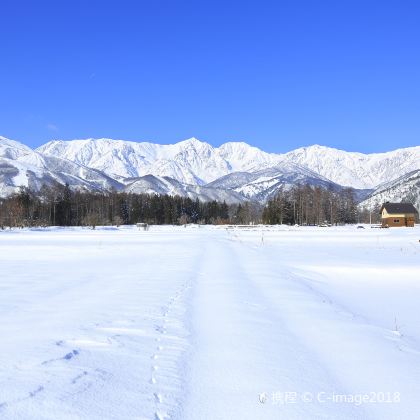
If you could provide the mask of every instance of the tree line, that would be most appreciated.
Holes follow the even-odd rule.
[[[150,194],[138,194],[119,192],[98,193],[92,192],[72,191],[68,185],[63,186],[59,185],[52,187],[44,187],[36,193],[25,187],[21,187],[19,192],[6,198],[0,199],[0,227],[55,226],[86,226],[134,224],[141,222],[152,224],[175,224],[198,223],[203,224],[250,223],[258,220],[259,210],[254,209],[259,205],[248,203],[241,205],[229,205],[225,202],[212,201],[208,202],[203,202],[186,197]]]
[[[278,224],[293,224],[306,225],[327,223],[332,224],[355,223],[360,217],[352,189],[345,189],[341,191],[326,190],[318,187],[300,186],[281,190],[263,206],[257,203],[249,202],[238,204],[229,204],[215,201],[203,202],[186,197],[150,194],[137,194],[113,191],[106,193],[74,191],[67,186],[58,185],[53,187],[44,186],[36,193],[22,186],[16,194],[0,200],[0,227],[53,226],[85,226],[134,224],[140,222],[151,224],[184,224],[189,223],[212,224],[249,224],[253,223]]]
[[[275,197],[267,202],[262,214],[262,221],[266,224],[299,224],[297,225],[348,224],[357,223],[360,219],[360,215],[358,211],[354,190],[350,188],[345,188],[341,190],[326,189],[319,187],[314,187],[307,185],[299,185],[287,190],[282,189],[277,193]]]

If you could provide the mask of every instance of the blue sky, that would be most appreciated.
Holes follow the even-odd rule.
[[[280,152],[315,143],[350,150],[368,152],[383,151],[420,144],[420,3],[416,1],[252,1],[106,1],[35,1],[1,0],[0,5],[1,26],[0,49],[0,134],[34,147],[54,138],[68,139],[94,137],[106,137],[162,143],[170,143],[194,136],[217,146],[226,141],[244,141],[268,151]]]

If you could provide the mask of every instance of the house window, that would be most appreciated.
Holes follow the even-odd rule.
[[[398,223],[401,221],[398,219],[394,219],[394,223]]]

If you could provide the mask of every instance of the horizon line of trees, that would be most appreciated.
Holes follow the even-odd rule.
[[[267,202],[262,214],[262,221],[266,224],[287,224],[310,225],[322,225],[327,224],[331,225],[346,224],[351,224],[369,221],[370,214],[363,211],[359,211],[354,190],[351,188],[345,188],[341,190],[326,189],[321,187],[313,187],[309,185],[299,185],[289,190],[281,189],[277,192],[276,196]]]
[[[333,191],[317,187],[299,185],[287,190],[283,188],[263,206],[257,203],[251,202],[236,204],[214,201],[204,202],[186,197],[150,194],[137,194],[113,191],[106,193],[79,191],[74,191],[67,185],[58,185],[51,187],[45,186],[37,193],[23,186],[18,192],[6,198],[0,199],[0,228],[9,227],[58,226],[74,226],[127,225],[142,222],[150,224],[185,224],[189,223],[208,224],[249,224],[253,223],[278,224],[334,224],[355,223],[370,217],[358,212],[353,190]]]
[[[230,223],[247,224],[258,219],[261,212],[260,206],[252,203],[247,203],[236,205],[216,201],[202,202],[197,199],[193,200],[187,197],[150,194],[137,194],[113,191],[107,193],[80,191],[74,191],[67,185],[57,185],[52,187],[45,186],[37,193],[25,187],[21,187],[17,193],[6,198],[0,199],[0,228],[9,227],[60,226],[89,226],[94,227],[100,225],[127,225],[142,222],[150,224],[185,224],[189,223],[210,224],[225,224]]]

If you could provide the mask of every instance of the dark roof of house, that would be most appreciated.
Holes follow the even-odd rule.
[[[412,213],[418,213],[417,209],[410,203],[391,203],[387,202],[389,203],[384,203],[381,208],[381,213],[384,207],[389,214]]]

